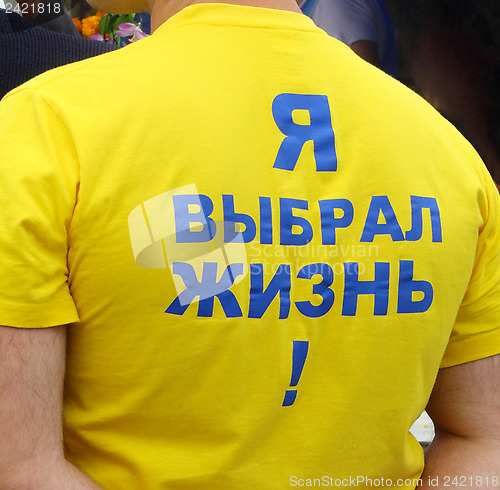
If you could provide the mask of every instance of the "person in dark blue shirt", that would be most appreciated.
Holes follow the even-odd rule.
[[[56,67],[91,57],[116,49],[117,47],[107,43],[90,40],[74,36],[65,32],[57,32],[38,26],[12,11],[0,7],[0,99],[11,90],[39,74]],[[56,28],[61,25],[61,21],[55,23]],[[7,1],[3,6],[8,8]],[[62,14],[69,18],[67,14]]]

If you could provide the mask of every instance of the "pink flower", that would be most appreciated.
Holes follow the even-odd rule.
[[[136,25],[132,23],[123,23],[118,26],[119,29],[116,32],[117,35],[121,37],[127,37],[131,36],[131,42],[137,41],[148,36]]]
[[[111,38],[104,39],[103,35],[101,34],[95,34],[90,37],[91,40],[101,41],[105,41],[109,43],[113,43],[113,39]]]

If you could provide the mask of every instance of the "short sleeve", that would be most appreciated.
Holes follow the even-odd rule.
[[[28,88],[21,88],[9,93],[0,104],[0,134],[2,141],[0,148],[0,179],[2,186],[0,203],[0,325],[29,328],[49,327],[78,321],[77,311],[69,291],[67,259],[68,243],[68,232],[76,199],[78,172],[76,153],[71,137],[62,120],[38,93]]]
[[[377,14],[373,9],[370,2],[355,0],[319,0],[312,17],[316,25],[333,37],[348,45],[360,40],[378,42],[376,22]]]
[[[483,220],[483,224],[479,231],[474,267],[468,287],[457,316],[447,349],[441,363],[441,367],[448,367],[488,357],[500,353],[500,195],[487,171],[481,168],[483,183],[483,192],[479,193],[477,203]]]

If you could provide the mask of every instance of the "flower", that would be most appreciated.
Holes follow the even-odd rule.
[[[96,14],[85,18],[81,20],[77,18],[72,20],[79,31],[84,37],[103,42],[110,42],[120,47],[135,41],[142,39],[148,36],[142,30],[141,22],[136,22],[134,13],[128,14],[108,14],[99,10]]]
[[[82,35],[87,38],[90,38],[91,36],[99,33],[99,23],[100,19],[95,15],[82,19]]]
[[[137,41],[148,36],[144,33],[140,27],[133,23],[129,22],[126,23],[119,24],[116,34],[121,37],[127,37],[132,36],[130,41],[132,42]]]
[[[106,33],[104,37],[102,34],[98,33],[99,34],[94,34],[90,36],[91,41],[92,40],[101,41],[105,41],[111,43],[113,42],[113,39],[107,34]]]
[[[76,17],[72,19],[79,33],[83,32],[82,31],[82,23],[80,19]]]

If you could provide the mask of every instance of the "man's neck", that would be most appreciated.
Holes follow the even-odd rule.
[[[283,10],[302,13],[295,0],[225,0],[222,2],[215,0],[152,0],[151,7],[151,27],[153,32],[155,30],[168,19],[186,7],[190,5],[205,3],[224,3],[229,4]]]

